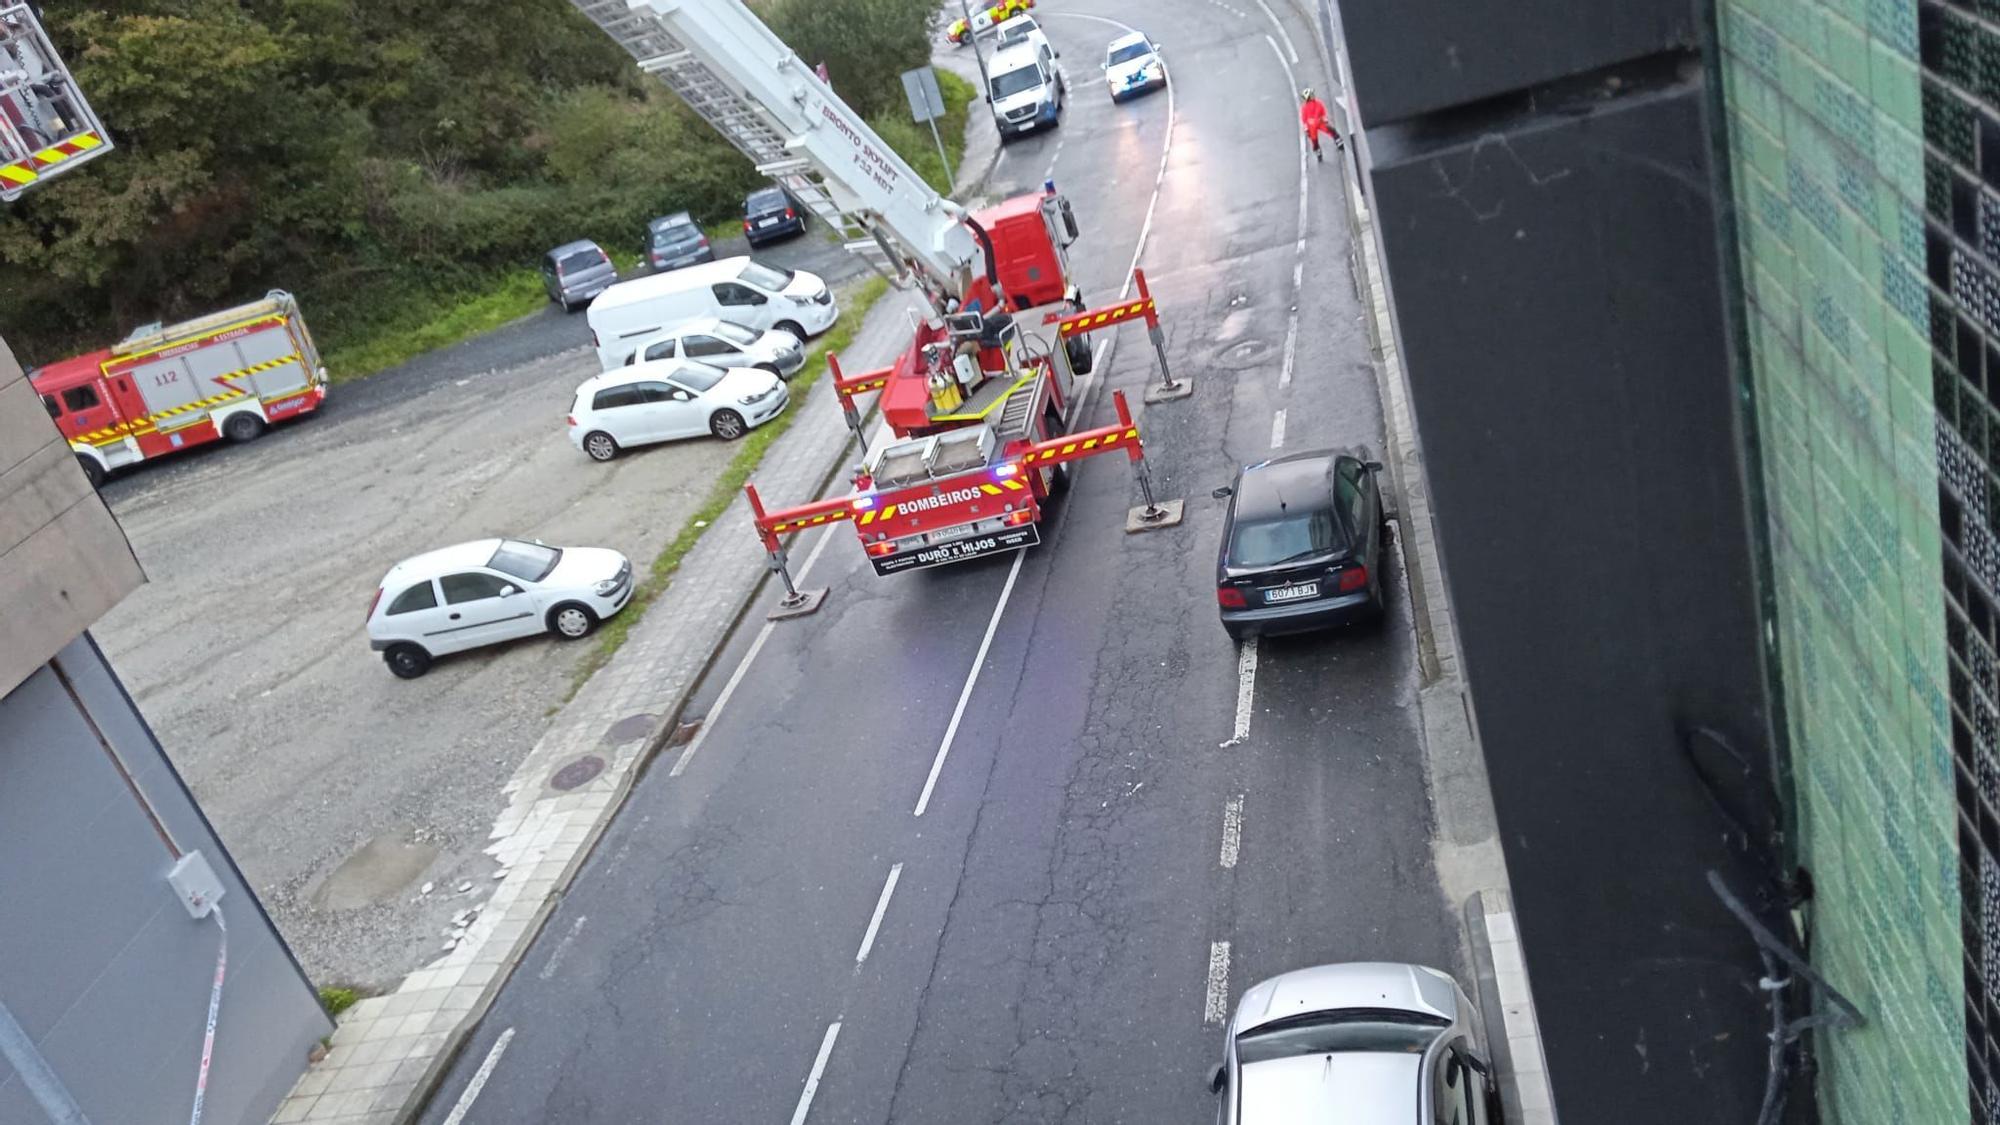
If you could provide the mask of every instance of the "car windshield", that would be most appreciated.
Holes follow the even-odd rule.
[[[1244,567],[1268,566],[1330,553],[1346,547],[1344,535],[1332,511],[1301,511],[1260,519],[1238,519],[1232,535],[1228,557],[1230,565]]]
[[[653,246],[658,247],[666,247],[697,238],[700,232],[690,223],[658,226],[653,229]]]
[[[573,251],[561,259],[558,268],[560,273],[568,274],[597,267],[603,263],[605,259],[601,252],[594,250]]]
[[[694,392],[705,392],[711,389],[725,377],[727,373],[725,369],[702,363],[689,363],[677,368],[671,379],[672,382]]]
[[[770,291],[781,291],[797,275],[789,269],[777,269],[754,262],[746,263],[740,275],[741,279],[760,288]]]
[[[490,568],[529,582],[539,582],[555,569],[563,553],[558,549],[538,544],[504,539],[486,564]]]
[[[997,100],[1039,87],[1042,83],[1040,74],[1037,68],[1031,65],[996,75],[992,78],[992,96]]]
[[[1136,42],[1113,48],[1110,53],[1108,59],[1108,64],[1113,66],[1147,56],[1151,53],[1150,46],[1144,42]]]
[[[1422,1054],[1449,1023],[1445,1019],[1418,1013],[1389,1010],[1348,1010],[1314,1013],[1275,1022],[1239,1036],[1235,1045],[1241,1066],[1305,1055],[1347,1052]]]
[[[718,322],[713,331],[714,335],[739,346],[748,346],[757,342],[761,337],[760,332],[729,322]]]
[[[780,190],[766,190],[751,195],[746,202],[746,209],[752,213],[782,209],[788,206],[786,197]]]

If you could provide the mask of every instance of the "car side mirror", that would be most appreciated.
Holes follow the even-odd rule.
[[[513,596],[519,592],[513,585],[503,585],[499,591],[499,596],[504,598]]]
[[[1381,462],[1375,461],[1364,462],[1364,467],[1372,472],[1379,472],[1383,470],[1384,466]]]
[[[673,393],[674,400],[684,402],[690,402],[694,401],[694,396],[689,392],[682,390],[678,390]]]
[[[1214,499],[1225,499],[1233,495],[1233,488],[1229,486],[1223,486],[1213,489],[1211,494]]]
[[[1208,1086],[1212,1094],[1220,1094],[1225,1088],[1227,1084],[1227,1074],[1223,1064],[1217,1064],[1211,1069],[1208,1080]]]

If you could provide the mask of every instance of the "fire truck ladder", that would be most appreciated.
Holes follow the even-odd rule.
[[[832,229],[838,230],[852,244],[869,238],[865,230],[837,207],[811,163],[793,155],[764,111],[745,98],[679,42],[651,8],[631,8],[626,0],[572,0],[576,7],[634,56],[642,70],[657,76],[695,112],[749,158],[761,173],[773,178]]]

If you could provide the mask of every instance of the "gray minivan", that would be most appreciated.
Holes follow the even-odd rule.
[[[551,300],[560,304],[567,313],[587,303],[618,281],[617,270],[605,252],[591,240],[578,240],[549,251],[542,259],[540,269],[546,292]]]

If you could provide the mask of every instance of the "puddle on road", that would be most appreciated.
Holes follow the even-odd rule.
[[[324,879],[310,897],[314,905],[323,909],[336,911],[357,909],[389,900],[414,882],[437,858],[440,849],[432,845],[408,843],[395,837],[378,836],[355,851]]]

